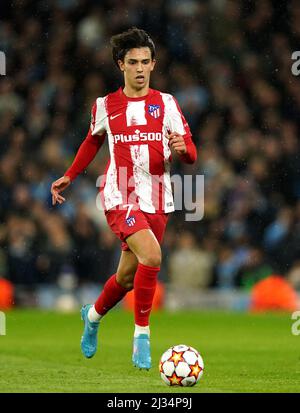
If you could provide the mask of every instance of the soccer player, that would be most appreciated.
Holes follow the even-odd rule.
[[[161,261],[161,245],[170,211],[175,211],[170,176],[171,148],[183,162],[194,163],[197,157],[196,149],[191,137],[190,129],[176,101],[172,95],[149,88],[150,76],[155,66],[155,44],[145,31],[137,28],[132,28],[111,38],[113,60],[124,76],[124,86],[104,97],[97,98],[92,108],[90,129],[79,149],[72,164],[62,177],[55,181],[51,187],[53,205],[63,203],[66,199],[60,194],[91,162],[107,138],[109,146],[110,158],[100,192],[108,225],[122,242],[120,260],[116,273],[111,275],[94,305],[89,304],[82,307],[81,316],[84,323],[84,331],[81,340],[81,349],[86,358],[91,358],[97,351],[97,334],[101,318],[124,297],[128,291],[134,289],[134,308],[135,326],[133,342],[133,364],[141,369],[149,369],[151,365],[149,319]]]

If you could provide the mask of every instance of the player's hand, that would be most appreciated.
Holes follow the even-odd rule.
[[[51,187],[52,201],[52,205],[55,205],[57,201],[60,204],[62,204],[65,200],[66,199],[59,194],[69,186],[71,181],[69,176],[63,176],[52,183]]]
[[[186,153],[187,152],[187,148],[183,136],[176,132],[171,132],[166,135],[169,140],[170,145],[173,150],[178,154],[181,155]]]

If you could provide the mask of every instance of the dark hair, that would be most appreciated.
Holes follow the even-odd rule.
[[[151,52],[151,57],[153,61],[155,54],[155,46],[153,41],[150,37],[144,30],[136,28],[137,27],[132,27],[126,31],[116,35],[112,36],[110,40],[110,43],[112,47],[112,53],[115,64],[119,67],[118,60],[124,61],[124,57],[129,50],[134,48],[149,47]]]

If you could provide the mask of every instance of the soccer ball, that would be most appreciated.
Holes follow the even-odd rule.
[[[168,349],[161,357],[159,367],[160,374],[163,382],[170,386],[194,386],[199,381],[203,374],[204,368],[204,363],[202,358],[198,351],[192,347],[185,345],[177,345]]]

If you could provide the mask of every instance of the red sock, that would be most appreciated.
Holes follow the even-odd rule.
[[[160,269],[159,267],[152,267],[144,265],[139,262],[137,269],[134,280],[134,288],[135,302],[134,306],[135,316],[135,324],[141,326],[145,326],[149,325],[149,319],[152,306],[153,299],[156,287],[157,279],[157,275]]]
[[[99,315],[104,315],[122,299],[126,294],[129,291],[123,287],[117,282],[116,277],[116,273],[107,280],[101,293],[94,305],[96,310]]]

